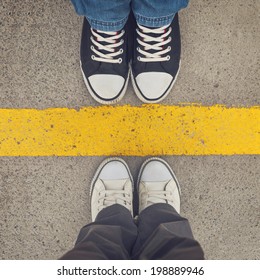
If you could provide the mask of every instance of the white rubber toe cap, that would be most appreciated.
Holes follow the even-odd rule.
[[[154,160],[147,163],[143,170],[141,178],[141,181],[148,182],[159,182],[164,181],[171,180],[173,177],[166,165],[159,161]]]
[[[99,179],[104,180],[118,180],[127,179],[130,177],[128,171],[126,167],[123,163],[119,161],[114,160],[109,162],[104,166],[99,175]]]
[[[139,90],[144,97],[150,100],[154,100],[158,99],[168,91],[170,85],[171,85],[173,78],[170,74],[161,72],[146,72],[139,74],[136,78],[136,83],[139,89]]]
[[[109,100],[117,97],[123,89],[125,81],[124,78],[118,75],[104,74],[95,74],[97,75],[93,75],[88,78],[89,82],[94,94],[105,100]]]

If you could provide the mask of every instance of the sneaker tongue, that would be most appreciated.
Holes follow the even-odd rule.
[[[96,33],[105,38],[107,38],[113,36],[115,35],[112,35],[108,33],[109,34],[105,33],[104,33],[98,30],[95,30]],[[119,34],[119,32],[116,33]]]
[[[121,180],[104,180],[103,183],[105,186],[106,190],[123,190],[126,182],[127,180],[128,179],[123,179]]]

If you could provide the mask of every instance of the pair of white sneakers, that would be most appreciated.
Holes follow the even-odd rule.
[[[125,161],[119,158],[109,158],[102,162],[93,178],[90,191],[91,199],[91,205],[92,221],[95,221],[97,214],[103,209],[114,204],[119,204],[127,208],[133,216],[133,200],[134,182],[129,168]],[[142,164],[138,177],[137,184],[137,189],[139,196],[139,214],[147,207],[157,203],[166,203],[174,207],[177,212],[180,213],[180,186],[174,173],[166,161],[159,158],[150,158]]]

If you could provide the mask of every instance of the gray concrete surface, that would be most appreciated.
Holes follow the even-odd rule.
[[[90,180],[102,157],[31,157],[27,158],[17,157],[9,158],[3,156],[0,160],[0,259],[56,259],[72,247],[81,226],[90,221],[90,214],[88,193]],[[79,48],[82,19],[76,15],[69,1],[37,1],[21,0],[13,1],[3,0],[0,7],[1,53],[0,108],[33,108],[98,106],[89,96],[80,73],[78,52]],[[197,0],[191,2],[188,8],[180,13],[182,37],[182,67],[179,78],[171,94],[163,103],[168,104],[188,103],[193,102],[207,105],[222,104],[229,106],[250,106],[259,104],[259,51],[260,41],[258,29],[259,23],[259,1],[244,0],[231,1]],[[200,242],[208,259],[260,259],[259,241],[260,199],[259,179],[260,167],[258,156],[234,156],[180,157],[165,157],[174,169],[182,187],[182,212],[190,221],[195,236]],[[119,104],[141,105],[135,96],[130,84],[126,97]],[[125,157],[135,176],[144,158]]]

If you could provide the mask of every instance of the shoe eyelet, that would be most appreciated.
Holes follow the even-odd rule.
[[[93,52],[94,49],[94,46],[92,44],[90,48]]]
[[[170,43],[172,41],[172,37],[170,35],[169,40]]]
[[[139,57],[138,55],[137,60],[140,61],[141,59],[140,55]]]
[[[120,54],[122,54],[123,53],[123,49],[122,48],[119,50]]]
[[[124,43],[124,39],[122,39],[120,41],[122,45]]]
[[[169,61],[170,60],[170,56],[169,55],[166,57],[167,61]]]
[[[169,52],[171,50],[171,46],[168,46],[167,50],[168,48]]]
[[[95,60],[95,56],[93,55],[91,55],[91,59],[94,60]]]
[[[121,59],[123,58],[119,58],[118,61],[119,64],[121,64],[123,60]]]

